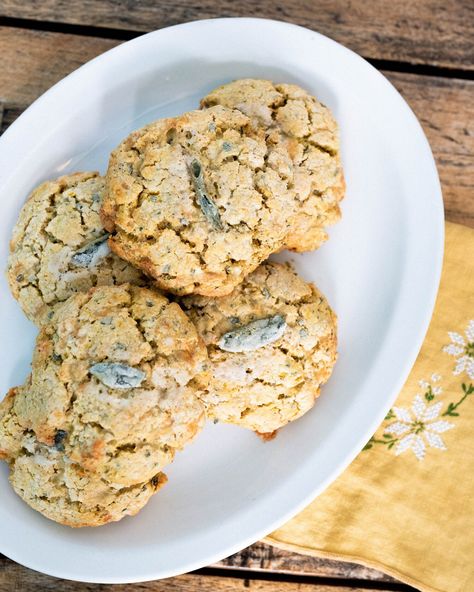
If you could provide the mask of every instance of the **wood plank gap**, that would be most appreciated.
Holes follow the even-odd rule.
[[[417,592],[417,590],[409,585],[400,582],[380,581],[369,580],[354,578],[323,577],[298,573],[293,574],[277,572],[240,569],[234,569],[210,567],[205,567],[190,573],[190,575],[213,576],[224,578],[229,578],[259,581],[284,582],[298,584],[305,584],[334,587],[336,590],[342,586],[346,586],[350,588],[368,590],[382,590],[385,592]]]
[[[398,580],[379,571],[354,563],[333,560],[307,555],[302,555],[283,550],[279,548],[259,542],[208,567],[212,567],[224,569],[279,573],[284,574],[299,574],[307,576],[322,577],[344,580],[350,579],[357,580],[371,580],[381,582],[394,582]]]
[[[456,68],[442,67],[424,64],[417,64],[406,62],[382,59],[378,59],[363,57],[378,70],[383,70],[402,73],[415,74],[423,76],[436,76],[446,78],[455,78],[465,80],[474,80],[474,71],[472,71]]]
[[[96,37],[105,39],[130,40],[138,37],[146,33],[123,29],[119,29],[45,21],[37,21],[33,19],[17,18],[0,16],[0,26],[24,29],[78,35],[88,37]],[[460,68],[454,68],[392,60],[363,57],[372,65],[379,70],[387,70],[395,72],[417,74],[423,76],[437,76],[447,78],[454,78],[466,80],[474,80],[474,71]]]
[[[89,37],[96,37],[108,39],[125,40],[130,40],[146,34],[146,31],[141,32],[122,29],[84,25],[80,25],[47,21],[38,21],[33,19],[17,18],[0,16],[0,26],[57,33],[61,33],[79,35]]]

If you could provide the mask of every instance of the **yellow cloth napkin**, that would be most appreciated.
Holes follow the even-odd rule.
[[[375,434],[353,463],[331,486],[296,517],[268,537],[267,542],[291,551],[356,562],[379,569],[423,591],[436,592],[473,592],[474,583],[474,230],[447,222],[444,266],[437,302],[428,333],[411,373],[395,404]]]

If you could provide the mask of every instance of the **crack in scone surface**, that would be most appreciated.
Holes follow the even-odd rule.
[[[294,169],[293,186],[298,202],[286,239],[286,247],[300,252],[318,248],[327,238],[325,226],[336,223],[341,217],[339,202],[344,197],[345,185],[341,163],[338,127],[329,109],[300,87],[289,84],[275,84],[266,80],[242,79],[218,87],[201,100],[201,107],[205,109],[221,105],[239,110],[248,116],[256,129],[264,128],[274,147],[274,158],[278,160],[282,154],[290,155],[290,164]]]
[[[215,299],[201,296],[187,296],[182,301],[185,310],[196,326],[208,348],[211,378],[208,386],[201,395],[209,417],[221,421],[242,425],[260,433],[270,433],[302,415],[311,408],[320,391],[320,387],[329,378],[337,356],[336,318],[325,299],[313,285],[305,282],[287,265],[268,262],[261,265],[227,296]],[[233,353],[221,350],[218,345],[222,335],[257,319],[266,318],[276,314],[283,316],[288,326],[280,339],[250,352]]]
[[[8,279],[11,291],[30,320],[39,324],[47,320],[47,316],[54,306],[77,292],[83,292],[97,285],[111,285],[130,282],[142,285],[147,281],[139,271],[110,252],[93,266],[79,268],[72,260],[73,255],[87,244],[103,235],[104,231],[99,214],[105,180],[96,173],[76,173],[43,183],[32,192],[22,209],[12,234],[8,267]]]
[[[203,426],[204,408],[197,396],[197,389],[205,385],[206,348],[191,322],[177,304],[170,302],[156,291],[126,284],[96,288],[86,293],[78,294],[56,308],[50,323],[42,327],[37,341],[30,378],[0,404],[0,457],[10,462],[12,483],[18,493],[32,506],[59,522],[63,511],[70,522],[84,523],[86,518],[101,523],[137,511],[157,488],[152,482],[155,477],[162,483],[161,470],[173,460],[175,453],[192,440]],[[115,389],[107,386],[89,373],[90,366],[100,362],[119,362],[139,370],[147,376],[137,388]],[[90,504],[97,498],[100,508],[95,510]],[[138,497],[131,503],[131,492]],[[64,501],[55,504],[57,496]]]
[[[160,120],[132,134],[112,153],[107,174],[106,192],[102,212],[105,227],[115,234],[110,239],[111,249],[157,279],[158,285],[177,294],[195,293],[214,296],[226,294],[271,253],[281,249],[288,230],[288,220],[296,205],[296,196],[292,189],[293,173],[287,162],[267,159],[273,149],[263,131],[252,130],[248,117],[238,111],[219,106],[207,110],[190,112],[174,119]],[[213,226],[201,209],[190,169],[192,162],[200,164],[206,192],[218,211],[221,224]]]

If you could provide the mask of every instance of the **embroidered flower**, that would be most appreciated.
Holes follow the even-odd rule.
[[[429,405],[426,404],[421,395],[417,394],[414,399],[411,409],[400,407],[393,407],[393,411],[398,421],[391,424],[384,429],[386,433],[397,437],[397,442],[395,446],[394,451],[397,456],[401,454],[410,448],[420,461],[425,457],[426,449],[426,444],[430,447],[442,450],[446,450],[445,443],[439,434],[444,432],[454,427],[452,423],[438,419],[443,403],[440,402]]]
[[[411,408],[399,407],[393,407],[387,414],[381,427],[381,435],[374,434],[366,444],[363,450],[368,450],[377,445],[383,446],[388,450],[393,450],[397,456],[410,449],[420,461],[424,459],[428,447],[447,450],[443,438],[439,435],[457,425],[440,418],[449,417],[459,418],[460,414],[459,409],[466,401],[474,397],[474,384],[465,382],[460,383],[462,394],[455,400],[434,402],[435,398],[443,393],[443,389],[440,384],[442,378],[439,374],[433,373],[429,380],[422,379],[418,383],[423,392],[415,394]],[[474,381],[474,320],[470,320],[463,336],[456,332],[448,332],[451,342],[443,348],[443,351],[456,358],[456,364],[452,374],[458,375],[464,372]],[[455,392],[447,392],[451,396]]]
[[[465,331],[465,337],[456,332],[449,332],[448,334],[451,340],[451,343],[443,348],[443,351],[456,358],[456,366],[453,372],[454,375],[458,375],[465,371],[471,380],[474,380],[474,320],[470,320]]]

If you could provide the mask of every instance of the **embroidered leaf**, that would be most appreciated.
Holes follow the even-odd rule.
[[[464,394],[461,398],[457,403],[449,403],[447,409],[442,415],[445,416],[459,416],[459,413],[453,411],[458,408],[466,399],[470,395],[474,392],[474,385],[470,384],[469,386],[463,383],[462,388]]]
[[[453,411],[456,407],[456,405],[452,403],[449,403],[447,409],[443,414],[443,416],[459,416],[459,413]]]
[[[427,390],[425,393],[425,399],[429,402],[433,400],[435,396],[431,387],[431,385],[429,385]]]

